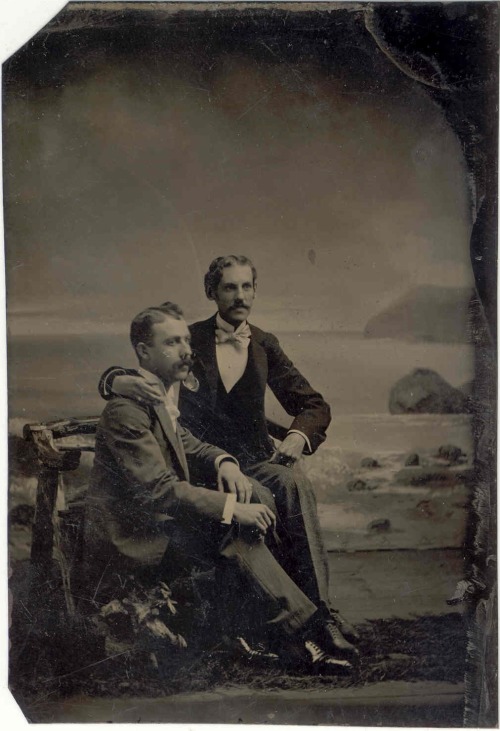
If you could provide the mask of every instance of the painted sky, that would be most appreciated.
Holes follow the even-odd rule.
[[[465,169],[459,144],[441,112],[421,88],[387,63],[387,83],[379,84],[380,66],[366,60],[360,81],[360,59],[328,70],[304,61],[291,64],[270,51],[267,60],[233,47],[206,58],[192,38],[189,49],[174,56],[116,55],[104,51],[62,85],[17,86],[5,99],[5,173],[7,272],[9,326],[14,333],[101,332],[123,329],[142,307],[170,299],[182,304],[190,321],[211,314],[213,307],[204,297],[202,277],[212,257],[227,253],[244,253],[253,258],[260,274],[254,321],[273,330],[322,329],[361,330],[371,316],[415,285],[465,286],[473,282],[469,262],[470,209]]]

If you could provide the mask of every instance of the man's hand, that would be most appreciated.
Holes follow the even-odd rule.
[[[273,512],[266,506],[262,504],[243,504],[237,503],[234,510],[233,520],[243,526],[248,526],[256,528],[264,535],[270,527],[276,528],[276,518]]]
[[[250,481],[240,470],[237,464],[231,461],[227,460],[220,465],[218,472],[218,490],[222,492],[227,492],[237,494],[237,501],[241,503],[249,503],[252,495],[252,485]]]
[[[297,433],[293,432],[287,435],[278,448],[274,458],[270,461],[292,466],[301,456],[306,442],[303,436]]]
[[[129,398],[155,406],[162,402],[162,394],[159,385],[149,383],[143,378],[139,376],[121,375],[114,378],[112,386],[112,390],[115,394]]]

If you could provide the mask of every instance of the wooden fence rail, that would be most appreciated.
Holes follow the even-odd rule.
[[[50,572],[55,558],[58,563],[61,575],[67,611],[73,615],[75,611],[73,596],[71,589],[71,563],[68,559],[68,554],[76,555],[81,525],[81,515],[71,515],[69,520],[61,522],[61,511],[57,509],[59,497],[64,497],[60,492],[62,485],[61,474],[78,469],[82,451],[94,451],[94,447],[88,443],[79,445],[76,438],[70,446],[56,443],[61,439],[95,434],[98,421],[97,417],[79,419],[73,418],[44,423],[26,424],[23,430],[24,439],[34,444],[40,465],[38,480],[34,522],[32,531],[31,560],[40,572]]]

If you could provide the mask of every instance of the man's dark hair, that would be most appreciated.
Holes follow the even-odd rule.
[[[216,289],[222,278],[223,270],[234,265],[250,266],[252,270],[253,281],[254,287],[257,279],[257,271],[250,259],[242,255],[229,255],[215,258],[211,263],[208,271],[205,275],[204,280],[205,291],[207,298],[212,299],[214,290]]]
[[[169,301],[155,307],[150,307],[144,310],[134,317],[130,329],[130,338],[132,345],[135,351],[140,341],[150,345],[152,341],[152,329],[153,325],[164,321],[166,316],[179,320],[183,318],[183,310],[176,304]]]

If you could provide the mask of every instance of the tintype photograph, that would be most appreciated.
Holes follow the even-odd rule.
[[[27,720],[34,723],[177,723],[485,727],[497,726],[496,459],[496,301],[498,78],[498,3],[489,2],[425,3],[269,3],[71,2],[3,63],[3,166],[7,320],[8,406],[9,687]]]

